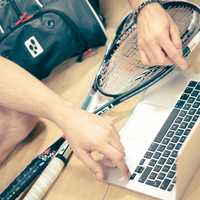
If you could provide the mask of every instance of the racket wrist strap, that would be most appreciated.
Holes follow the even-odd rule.
[[[140,13],[143,9],[145,7],[150,4],[154,3],[158,3],[158,4],[162,5],[162,1],[160,0],[144,0],[135,10],[134,15],[134,19],[136,23],[137,21],[137,19]]]

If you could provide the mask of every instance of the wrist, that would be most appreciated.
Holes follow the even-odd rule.
[[[72,103],[68,102],[61,98],[59,98],[54,104],[54,105],[49,113],[49,120],[50,120],[56,124],[63,132],[65,138],[70,139],[68,138],[71,132],[72,133],[73,133],[73,129],[78,126],[77,121],[81,118],[80,116],[83,111],[79,108],[73,105]]]
[[[52,121],[58,125],[60,126],[60,121],[61,123],[63,116],[65,119],[68,118],[68,120],[73,112],[73,105],[62,98],[63,97],[56,96],[55,98],[48,102],[47,107],[46,105],[47,109],[46,118]],[[64,116],[65,114],[65,118]]]
[[[153,13],[151,12],[155,12],[159,10],[158,9],[162,8],[160,4],[158,3],[150,3],[152,4],[147,4],[144,8],[143,6],[143,10],[142,8],[140,12],[141,14],[145,9],[145,12],[147,12],[151,14]]]
[[[134,15],[136,16],[134,18],[137,23],[137,19],[141,11],[143,11],[143,9],[147,7],[152,7],[149,5],[155,5],[156,7],[161,5],[162,1],[160,0],[145,0],[141,2],[141,3],[136,9]]]
[[[131,5],[131,8],[136,8],[136,9],[142,4],[146,2],[148,0],[128,0],[130,5]],[[160,3],[156,2],[155,3],[155,4],[159,4],[160,5],[161,0],[158,2]],[[146,7],[146,6],[145,5],[145,7]]]

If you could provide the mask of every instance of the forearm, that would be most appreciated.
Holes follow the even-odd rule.
[[[66,111],[69,110],[69,116],[71,111],[71,105],[67,103],[61,98],[47,87],[40,81],[35,78],[23,69],[17,65],[12,62],[0,57],[0,75],[1,73],[0,82],[0,105],[17,111],[31,114],[36,116],[43,117],[55,121],[55,114],[60,112],[59,111],[63,109],[64,104]]]

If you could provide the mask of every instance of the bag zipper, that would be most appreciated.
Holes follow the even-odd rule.
[[[16,13],[18,17],[19,19],[20,17],[22,14],[22,13],[16,3],[15,0],[9,0],[10,3],[12,7]]]
[[[21,15],[20,19],[14,24],[17,26],[18,26],[23,23],[29,21],[32,17],[32,15],[27,14],[29,13],[23,13],[25,14]]]
[[[31,17],[28,22],[30,22],[36,19],[42,15],[48,13],[54,13],[61,17],[65,22],[69,25],[73,32],[75,32],[75,37],[77,38],[81,45],[87,49],[88,49],[88,47],[87,43],[81,35],[80,31],[78,29],[72,20],[62,12],[57,10],[51,9],[52,10],[41,11],[37,13],[33,16],[32,15],[32,19]],[[15,31],[26,23],[28,21],[23,21],[18,25],[17,25],[11,29],[11,31],[5,34],[0,41],[0,42],[7,38],[13,31]],[[13,1],[13,2],[15,1],[11,0],[9,1]],[[20,14],[21,16],[21,11]]]

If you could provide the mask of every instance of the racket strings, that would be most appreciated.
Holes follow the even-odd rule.
[[[185,7],[180,5],[174,8],[171,8],[168,12],[178,26],[179,30],[182,40],[183,47],[187,46],[187,45],[196,33],[198,32],[200,23],[199,16],[199,14],[191,8],[189,7]]]
[[[120,93],[125,91],[133,84],[130,84],[130,83],[134,77],[133,76],[139,72],[136,71],[138,71],[137,67],[132,67],[135,66],[141,66],[139,55],[137,51],[136,40],[136,34],[130,34],[132,33],[129,28],[129,31],[124,34],[121,39],[121,43],[118,48],[118,49],[113,55],[109,62],[109,68],[108,66],[107,74],[103,74],[105,75],[104,80],[103,78],[104,83],[102,83],[103,89],[108,93]],[[129,58],[134,58],[135,59],[131,59]]]
[[[122,29],[118,30],[118,34],[116,34],[117,40],[116,38],[116,42],[114,42],[112,46],[109,50],[109,52],[106,56],[102,65],[101,71],[100,74],[100,80],[99,84],[101,87],[105,87],[108,85],[109,85],[108,77],[110,77],[110,74],[115,75],[116,75],[116,73],[112,73],[115,68],[112,66],[114,65],[110,66],[110,60],[113,55],[114,55],[116,50],[118,50],[119,47],[122,42],[127,39],[128,35],[132,32],[134,28],[133,25],[133,14],[131,13],[127,18],[127,23],[123,24],[123,27],[119,27]],[[127,32],[125,32],[122,30],[127,30]],[[118,74],[120,74],[120,70],[119,72]],[[123,72],[123,71],[121,72],[122,74]],[[115,78],[117,77],[112,77]],[[123,34],[121,33],[123,32]]]
[[[179,29],[181,35],[182,34],[183,34],[187,28],[188,28],[191,21],[193,15],[193,11],[191,9],[182,7],[177,7],[179,8],[172,8],[169,10],[168,11],[169,15],[173,18],[174,21],[177,25]]]

